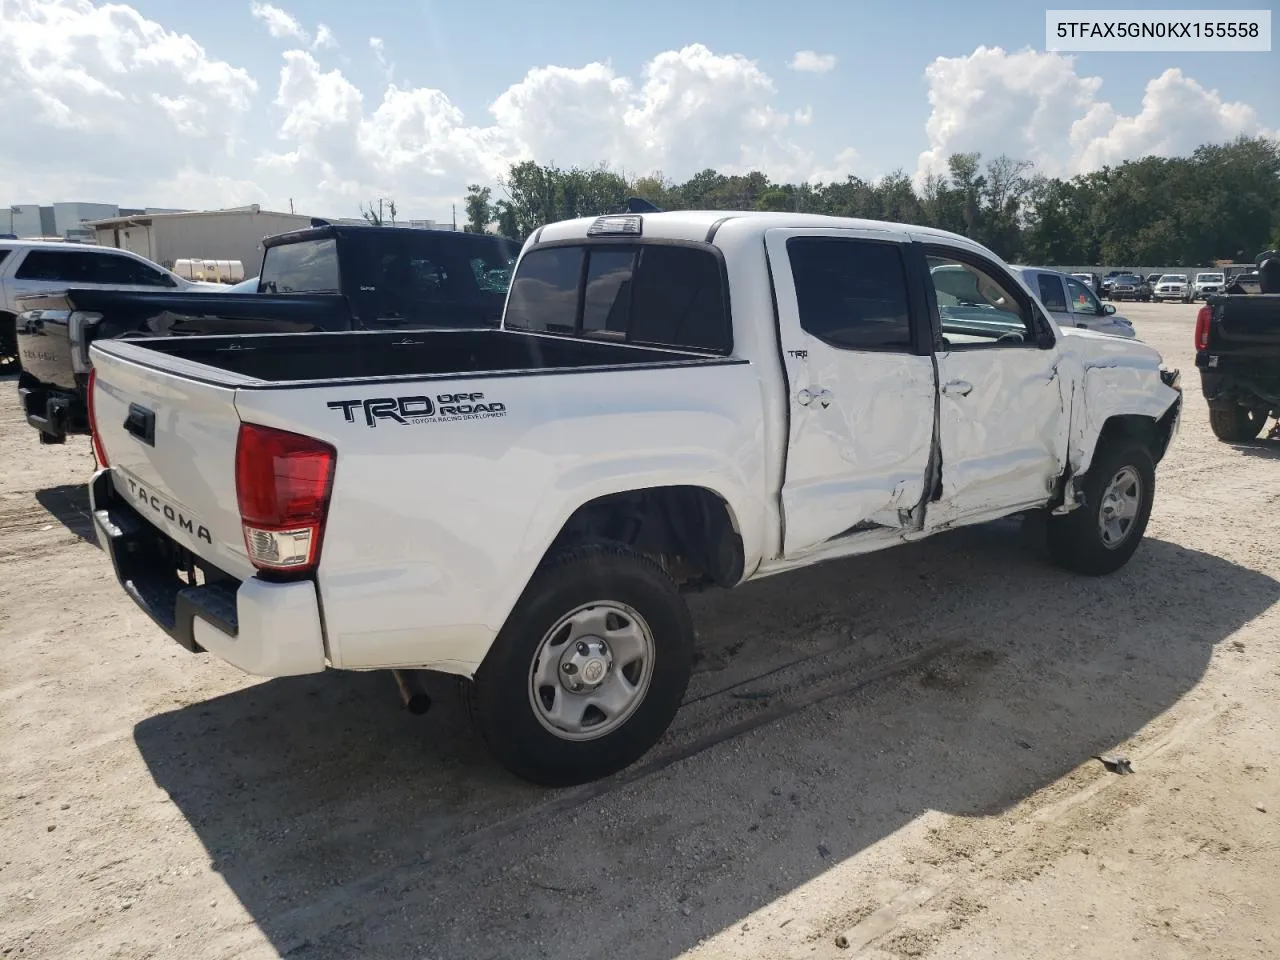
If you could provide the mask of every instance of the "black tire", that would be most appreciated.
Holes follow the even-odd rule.
[[[1155,493],[1155,466],[1150,449],[1140,441],[1130,438],[1104,441],[1098,449],[1082,486],[1085,503],[1068,514],[1048,517],[1047,537],[1050,556],[1058,565],[1078,573],[1097,576],[1115,572],[1127,563],[1139,546],[1149,519]],[[1104,494],[1111,483],[1127,467],[1136,473],[1140,484],[1137,512],[1116,545],[1107,545],[1101,529],[1101,514],[1104,507]]]
[[[1230,443],[1243,443],[1256,439],[1265,424],[1268,411],[1252,409],[1235,404],[1211,404],[1209,408],[1209,418],[1212,431],[1219,440]]]
[[[466,693],[474,723],[497,760],[513,774],[539,785],[568,786],[603,778],[634,763],[660,739],[677,712],[692,674],[694,631],[688,609],[674,582],[652,558],[619,544],[588,544],[567,548],[548,559],[530,581]],[[531,674],[544,639],[561,618],[586,604],[601,602],[621,603],[638,614],[652,637],[654,652],[648,688],[629,716],[615,729],[591,740],[565,739],[546,728],[533,708]]]

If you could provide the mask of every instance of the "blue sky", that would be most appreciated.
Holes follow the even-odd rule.
[[[100,18],[74,45],[118,43],[117,30],[140,50],[175,48],[173,37],[189,36],[204,58],[170,56],[169,69],[116,69],[105,54],[98,74],[92,57],[62,59],[124,95],[95,102],[80,83],[53,76],[33,57],[27,74],[0,78],[50,91],[31,101],[51,137],[97,130],[103,171],[95,171],[94,153],[78,152],[75,164],[30,171],[25,149],[0,151],[0,190],[21,201],[33,190],[116,190],[124,202],[200,205],[199,189],[228,204],[244,198],[279,207],[283,193],[325,213],[348,215],[371,189],[396,196],[409,215],[441,217],[470,180],[489,182],[511,159],[658,167],[680,180],[702,165],[731,169],[759,164],[781,178],[876,176],[898,167],[915,174],[956,148],[1026,156],[1051,173],[1066,175],[1147,152],[1183,154],[1203,139],[1280,130],[1280,53],[1045,54],[1043,5],[1004,2],[863,4],[722,2],[550,3],[339,2],[278,0],[271,12],[234,0],[216,5],[130,0],[131,18]],[[30,23],[0,22],[5,49],[58,46],[56,19],[101,7],[89,0],[12,0]],[[148,160],[125,127],[165,129],[172,123],[176,140]],[[835,59],[828,72],[801,72],[789,67],[798,50]],[[646,69],[658,57],[660,80],[646,87]],[[505,95],[506,109],[496,122],[489,107]],[[323,23],[337,44],[314,42]],[[268,28],[290,17],[297,30]],[[403,95],[386,101],[389,79]]]

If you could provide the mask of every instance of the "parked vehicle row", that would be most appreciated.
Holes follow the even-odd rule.
[[[178,643],[266,677],[337,669],[433,670],[461,676],[479,729],[502,764],[533,782],[563,784],[595,779],[632,764],[660,738],[682,701],[693,663],[694,633],[683,592],[731,587],[798,567],[911,542],[942,531],[1031,510],[1046,513],[1050,553],[1065,569],[1095,575],[1119,570],[1139,547],[1153,503],[1156,469],[1179,425],[1180,378],[1147,344],[1058,321],[1039,291],[1052,272],[1012,268],[974,241],[936,229],[795,214],[729,214],[713,211],[605,216],[544,225],[522,246],[497,329],[434,329],[92,339],[89,405],[98,468],[90,485],[94,520],[123,589]]]
[[[1112,270],[1099,280],[1097,274],[1076,273],[1071,275],[1088,285],[1093,280],[1095,292],[1103,299],[1118,300],[1132,300],[1144,302],[1177,300],[1188,303],[1222,291],[1227,283],[1223,272],[1203,272],[1195,274],[1194,279],[1190,281],[1187,274],[1163,274],[1153,273],[1144,276],[1132,271]]]

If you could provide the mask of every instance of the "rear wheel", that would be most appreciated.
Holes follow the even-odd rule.
[[[1125,438],[1104,442],[1099,448],[1083,484],[1084,504],[1066,515],[1049,517],[1047,533],[1050,555],[1059,565],[1079,573],[1096,576],[1111,573],[1125,565],[1139,546],[1147,525],[1154,498],[1155,482],[1154,462],[1149,448],[1138,440]]]
[[[1252,409],[1235,404],[1211,404],[1209,410],[1210,427],[1219,440],[1230,443],[1248,442],[1256,438],[1267,420],[1267,411],[1263,409]]]
[[[496,758],[511,772],[534,783],[556,786],[577,784],[607,776],[635,762],[661,738],[680,705],[692,671],[694,632],[688,610],[673,581],[654,560],[623,545],[593,544],[570,548],[553,556],[531,580],[477,674],[469,695],[473,719]]]

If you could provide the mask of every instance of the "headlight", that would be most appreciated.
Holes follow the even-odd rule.
[[[1176,369],[1170,369],[1162,364],[1159,371],[1162,382],[1173,389],[1181,391],[1180,376],[1180,370]]]

